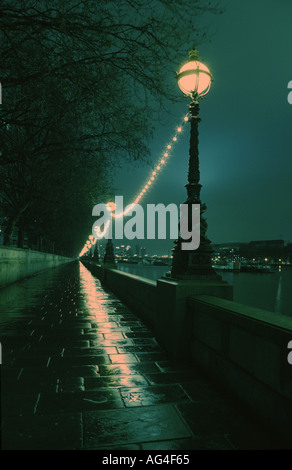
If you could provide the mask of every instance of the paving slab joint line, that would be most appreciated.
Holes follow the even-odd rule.
[[[194,433],[183,416],[180,411],[178,407],[178,404],[173,404],[173,405],[177,412],[180,418],[185,426],[189,431],[191,435],[192,438],[195,438],[196,437]]]
[[[84,430],[83,417],[83,413],[81,413],[81,450],[85,449],[84,448]]]
[[[224,436],[223,434],[224,438],[232,448],[234,450],[238,450],[230,439],[230,434],[224,434]]]

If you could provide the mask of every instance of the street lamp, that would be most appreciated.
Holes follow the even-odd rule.
[[[99,264],[100,261],[99,256],[98,245],[96,242],[93,254],[93,261],[97,264]]]
[[[90,244],[88,245],[89,249],[89,255],[90,257],[94,256],[92,254],[92,249],[91,249],[94,244],[93,242],[94,238],[93,235],[90,235],[89,238]]]
[[[190,96],[194,100],[195,100],[204,96],[209,92],[211,86],[212,78],[210,71],[207,66],[198,61],[198,50],[193,50],[188,53],[190,58],[188,62],[184,65],[182,67],[177,75],[178,86],[185,95]]]
[[[109,237],[106,244],[104,259],[103,260],[104,264],[110,266],[115,267],[116,265],[114,251],[113,243],[111,238]],[[115,203],[111,201],[107,204],[107,210],[111,212],[115,211],[116,207]]]
[[[107,241],[104,258],[104,264],[107,265],[116,266],[113,243],[111,239],[109,238]]]
[[[196,250],[182,250],[182,240],[181,235],[175,242],[173,250],[173,257],[171,273],[171,278],[182,279],[221,279],[212,267],[212,252],[211,243],[206,234],[207,230],[207,223],[203,216],[206,209],[206,205],[201,203],[200,196],[201,187],[200,180],[199,162],[198,139],[198,125],[200,121],[199,114],[199,100],[206,96],[211,86],[212,76],[208,68],[198,60],[198,50],[192,50],[189,54],[189,61],[182,67],[177,75],[178,85],[182,92],[191,99],[189,110],[191,115],[189,119],[191,126],[188,175],[187,194],[187,201],[185,202],[189,207],[189,221],[191,221],[192,208],[192,204],[200,204],[200,247]]]

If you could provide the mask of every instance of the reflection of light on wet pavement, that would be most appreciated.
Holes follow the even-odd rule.
[[[171,362],[160,348],[151,331],[124,305],[111,292],[105,292],[100,284],[82,264],[72,262],[71,266],[53,269],[48,273],[21,283],[0,298],[0,311],[5,317],[4,323],[0,324],[0,339],[3,347],[2,382],[2,409],[5,413],[2,429],[2,449],[108,449],[121,446],[126,449],[152,449],[162,449],[201,448],[229,448],[233,430],[229,428],[234,423],[236,437],[239,429],[241,434],[255,442],[254,422],[247,424],[239,409],[234,410],[196,373],[185,364]],[[225,416],[228,416],[228,443],[222,433],[218,435],[218,425],[225,431]],[[7,303],[3,298],[13,297],[18,301]],[[198,436],[198,429],[206,430],[206,436]],[[262,430],[258,435],[262,439],[264,434]]]
[[[125,343],[132,344],[131,340],[127,340],[122,331],[120,324],[115,321],[119,319],[122,315],[113,315],[117,310],[111,309],[110,305],[109,296],[102,288],[99,280],[94,277],[82,263],[80,263],[80,291],[83,302],[81,306],[83,310],[83,315],[86,320],[90,319],[91,323],[91,346],[95,348],[102,346],[104,350],[109,356],[111,362],[119,364],[119,374],[123,375],[122,385],[126,387],[131,385],[132,381],[129,377],[131,374],[130,368],[126,365],[129,363],[137,362],[136,356],[132,354],[115,354],[117,345]],[[93,337],[96,332],[96,339]],[[111,314],[106,313],[110,310]]]
[[[101,318],[108,321],[107,308],[107,303],[108,297],[105,293],[101,287],[100,281],[92,276],[92,275],[80,262],[80,289],[81,297],[83,300],[84,306],[89,314],[93,317]]]

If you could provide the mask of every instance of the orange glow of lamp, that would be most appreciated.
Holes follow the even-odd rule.
[[[110,202],[106,204],[107,208],[108,211],[110,212],[114,212],[116,208],[116,204],[114,202]]]
[[[182,92],[186,95],[192,97],[193,100],[204,97],[209,91],[211,86],[212,80],[212,76],[207,66],[201,63],[198,59],[198,50],[193,50],[189,52],[189,60],[186,64],[182,66],[177,76],[178,85]]]

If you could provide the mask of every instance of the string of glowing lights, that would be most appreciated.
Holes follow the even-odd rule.
[[[114,202],[110,202],[106,205],[108,210],[111,212],[114,218],[119,218],[125,215],[131,211],[136,204],[140,203],[148,191],[153,185],[161,173],[161,171],[165,166],[170,156],[174,146],[178,140],[179,135],[182,133],[184,124],[189,121],[189,112],[184,117],[181,125],[177,128],[175,133],[170,143],[168,143],[164,149],[162,154],[158,160],[152,172],[147,179],[146,182],[138,194],[133,202],[127,206],[125,210],[116,215],[115,211],[116,207]],[[110,225],[110,220],[104,225],[104,230],[99,232],[95,232],[95,237],[92,235],[90,235],[83,248],[79,255],[80,258],[89,251],[92,246],[96,244],[97,239],[102,239],[105,235]]]

